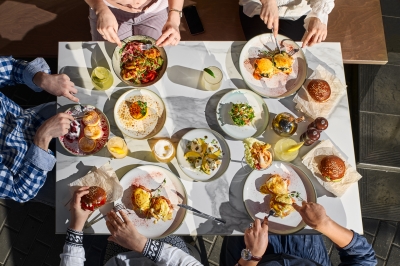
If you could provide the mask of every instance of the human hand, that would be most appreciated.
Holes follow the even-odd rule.
[[[320,42],[325,41],[325,40],[327,36],[327,25],[323,24],[320,19],[315,17],[310,17],[309,20],[308,28],[305,33],[302,39],[302,43],[303,41],[302,47],[309,46],[311,47],[313,45]]]
[[[251,251],[253,255],[257,256],[262,257],[266,250],[268,245],[268,220],[266,216],[262,222],[261,221],[260,219],[256,219],[254,223],[253,222],[253,227],[251,228],[246,229],[244,237],[245,245],[246,243],[246,248],[250,250]]]
[[[97,11],[97,29],[104,39],[112,43],[116,43],[119,47],[122,47],[122,44],[119,38],[117,33],[118,31],[118,23],[114,15],[107,6],[104,6],[104,7],[98,10]]]
[[[63,74],[55,74],[51,75],[43,72],[39,72],[34,75],[33,81],[37,86],[52,94],[56,96],[63,96],[75,102],[79,102],[79,99],[73,95],[77,93],[77,89],[74,86],[74,84],[67,75]]]
[[[81,198],[85,195],[89,193],[89,187],[82,187],[80,188],[74,192],[73,198],[70,204],[70,213],[71,215],[70,228],[77,231],[82,231],[85,223],[88,218],[89,214],[90,216],[91,211],[81,209]]]
[[[108,240],[116,243],[128,249],[134,250],[134,251],[142,253],[145,245],[147,241],[147,238],[140,234],[135,227],[132,222],[123,210],[120,210],[119,213],[121,215],[122,219],[113,211],[107,214],[108,219],[106,222],[107,227],[110,231],[111,235]]]
[[[329,222],[331,221],[329,216],[326,215],[326,212],[323,206],[317,203],[303,201],[301,206],[300,206],[293,202],[293,206],[295,210],[299,212],[299,213],[302,217],[303,221],[309,226],[319,231],[323,231],[324,227],[328,226]]]
[[[158,40],[156,41],[156,45],[160,47],[166,46],[168,45],[172,45],[174,46],[178,44],[181,38],[179,28],[179,23],[174,22],[170,20],[168,20],[165,24],[162,30],[162,34]]]
[[[42,149],[46,151],[48,150],[48,145],[52,138],[60,137],[68,133],[70,128],[70,124],[75,118],[69,114],[65,113],[59,113],[45,121],[38,129],[35,135],[34,140],[34,144]]]
[[[273,29],[273,33],[275,37],[277,36],[279,28],[279,14],[278,7],[276,1],[277,0],[261,0],[262,5],[260,15],[260,17],[264,22],[267,25],[268,29]]]

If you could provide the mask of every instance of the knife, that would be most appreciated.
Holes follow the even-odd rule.
[[[201,217],[212,220],[217,221],[219,223],[226,224],[226,221],[220,218],[217,218],[210,215],[204,213],[190,206],[183,204],[177,204],[178,206],[189,210],[200,215]]]

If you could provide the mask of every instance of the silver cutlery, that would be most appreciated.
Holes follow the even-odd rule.
[[[272,37],[274,40],[278,50],[279,50],[279,53],[281,53],[281,50],[276,38],[273,33],[272,33]],[[273,27],[272,29],[272,32],[274,31]]]
[[[84,227],[85,228],[87,228],[91,226],[101,220],[105,218],[108,215],[103,215],[102,217],[98,218],[101,214],[100,212],[96,217],[93,218],[91,222],[87,222]],[[125,210],[130,214],[130,213],[127,209],[124,204],[120,203],[118,203],[113,207],[113,211],[116,213],[119,211],[124,209]]]
[[[300,50],[298,49],[292,49],[289,53],[288,51],[288,55],[292,56]]]
[[[274,211],[276,210],[270,209],[269,214],[268,212],[267,220],[271,215],[274,216],[276,212]]]
[[[200,216],[207,219],[213,220],[219,223],[226,224],[226,221],[220,218],[217,218],[210,215],[204,213],[190,206],[183,204],[177,204],[179,207],[187,209],[195,213],[199,214],[199,216]]]

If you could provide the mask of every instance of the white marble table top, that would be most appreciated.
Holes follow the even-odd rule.
[[[181,42],[177,47],[166,47],[168,58],[168,68],[163,78],[156,84],[148,88],[161,96],[165,102],[168,116],[164,127],[157,137],[167,137],[178,143],[181,136],[190,128],[210,128],[223,133],[219,127],[215,117],[216,106],[222,95],[230,89],[246,88],[238,69],[238,58],[244,42]],[[188,204],[199,210],[217,217],[221,217],[227,221],[227,225],[217,225],[216,223],[194,215],[189,210],[182,226],[177,230],[175,234],[188,235],[206,234],[229,235],[241,235],[251,221],[245,209],[242,195],[244,181],[248,174],[243,170],[241,163],[244,149],[241,141],[227,139],[231,152],[231,162],[225,174],[215,181],[209,182],[194,182],[182,172],[175,158],[170,164],[161,164],[155,161],[150,150],[151,140],[135,140],[126,138],[130,152],[124,159],[111,160],[111,164],[119,177],[134,167],[144,164],[158,164],[172,171],[180,177],[188,193]],[[60,73],[68,74],[77,87],[81,103],[94,105],[105,112],[111,123],[111,135],[122,135],[116,126],[113,117],[113,109],[116,101],[128,88],[114,74],[114,86],[106,91],[94,91],[90,77],[91,69],[99,65],[112,69],[111,58],[115,45],[101,42],[60,42],[59,46],[58,67]],[[95,155],[87,157],[77,157],[69,155],[57,141],[56,202],[56,233],[65,233],[69,220],[68,208],[64,206],[71,197],[67,184],[83,176],[94,166],[99,167],[111,159],[106,147]],[[316,188],[319,203],[323,205],[330,216],[340,224],[359,233],[363,233],[358,187],[357,183],[353,184],[340,199],[325,190],[302,164],[300,158],[314,146],[301,148],[299,157],[293,162],[306,172]],[[328,129],[322,133],[321,140],[330,139],[347,158],[349,163],[355,167],[355,159],[347,94],[342,99],[330,117]],[[308,63],[308,77],[317,66],[321,65],[334,74],[345,84],[345,80],[340,43],[321,43],[304,50]],[[197,80],[203,68],[208,66],[218,66],[222,71],[224,76],[221,88],[217,91],[205,91],[198,88]],[[278,113],[286,111],[299,116],[299,112],[294,110],[293,96],[282,100],[264,99],[271,113],[271,119]],[[86,230],[85,233],[109,234],[104,219]],[[259,138],[274,144],[279,138],[270,128]],[[301,123],[293,138],[299,141],[299,135],[304,132],[311,119],[307,119],[307,123]],[[61,97],[57,99],[61,111],[73,103]],[[299,233],[315,233],[313,229],[307,228]],[[110,205],[102,208],[111,209]]]

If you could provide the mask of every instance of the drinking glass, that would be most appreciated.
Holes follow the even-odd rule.
[[[176,153],[175,148],[173,145],[171,141],[164,139],[159,139],[155,144],[152,149],[152,151],[157,161],[164,163],[168,163],[172,160]]]
[[[291,152],[287,151],[292,147],[298,143],[294,140],[290,138],[281,138],[274,146],[274,150],[275,158],[278,160],[288,162],[293,161],[298,156],[299,150],[296,150]]]
[[[91,77],[92,83],[97,90],[106,90],[110,88],[113,84],[114,81],[112,73],[106,68],[102,67],[96,67],[92,72]]]
[[[111,138],[110,138],[107,143],[107,148],[114,158],[119,159],[121,159],[127,156],[128,152],[128,148],[125,141],[122,138],[115,136]]]
[[[217,67],[216,66],[212,66],[207,68],[212,71],[214,75],[214,77],[208,73],[204,70],[203,71],[201,80],[203,87],[205,90],[214,91],[219,89],[222,81],[223,75],[222,71]]]

